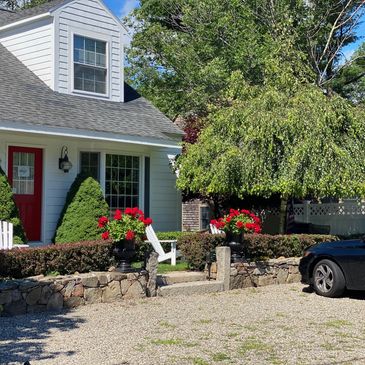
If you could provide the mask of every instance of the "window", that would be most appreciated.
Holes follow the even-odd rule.
[[[106,52],[106,42],[100,41],[76,35],[74,35],[74,89],[89,92],[101,94],[107,94],[107,75]]]
[[[99,168],[100,154],[96,152],[81,152],[80,155],[80,172],[91,176],[97,180],[99,181]]]
[[[120,209],[124,210],[127,207],[134,207],[139,205],[139,185],[140,165],[140,161],[139,157],[110,154],[106,154],[106,177],[105,196],[111,210]]]
[[[200,229],[203,230],[209,229],[210,220],[211,216],[210,208],[206,206],[201,206],[200,209]]]

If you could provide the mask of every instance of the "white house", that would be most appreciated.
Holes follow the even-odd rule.
[[[35,8],[12,12],[0,9],[0,163],[12,186],[28,239],[40,243],[50,243],[70,185],[80,171],[89,171],[99,180],[111,209],[139,206],[153,219],[155,230],[181,230],[181,197],[175,186],[175,176],[170,168],[168,156],[179,154],[182,133],[169,119],[124,83],[123,61],[126,32],[120,22],[100,0],[54,0]],[[73,167],[67,172],[66,154]]]

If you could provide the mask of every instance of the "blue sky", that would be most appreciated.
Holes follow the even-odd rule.
[[[123,17],[125,16],[136,7],[138,6],[139,2],[138,0],[104,0],[104,1],[109,8],[119,17]]]
[[[136,7],[138,6],[140,0],[104,0],[107,6],[119,17],[123,17],[125,16]],[[344,53],[346,58],[350,58],[355,49],[365,40],[365,15],[364,18],[363,23],[359,26],[358,30],[358,34],[360,38],[356,43],[350,45],[344,49]]]

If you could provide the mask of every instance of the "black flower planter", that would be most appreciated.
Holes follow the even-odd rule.
[[[231,232],[226,232],[226,245],[231,248],[231,262],[235,263],[244,261],[245,260],[245,256],[244,252],[245,248],[243,242],[243,232],[242,232],[238,234]]]
[[[118,271],[123,272],[129,272],[133,271],[131,264],[132,259],[135,255],[136,251],[135,250],[135,241],[133,240],[124,240],[117,242],[115,248],[113,249],[113,253],[114,255],[117,259],[119,263],[118,267]]]

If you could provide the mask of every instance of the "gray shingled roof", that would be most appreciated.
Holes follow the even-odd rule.
[[[182,135],[182,131],[157,109],[130,87],[125,84],[125,102],[123,103],[100,100],[55,92],[47,86],[14,56],[0,44],[0,127],[2,122],[24,123],[30,125],[68,128],[73,129],[102,132],[111,132],[116,134],[172,140],[171,135]]]
[[[46,13],[51,10],[51,9],[68,1],[69,0],[53,0],[46,3],[33,8],[26,9],[13,12],[4,11],[0,11],[0,27],[10,24],[14,22]]]

